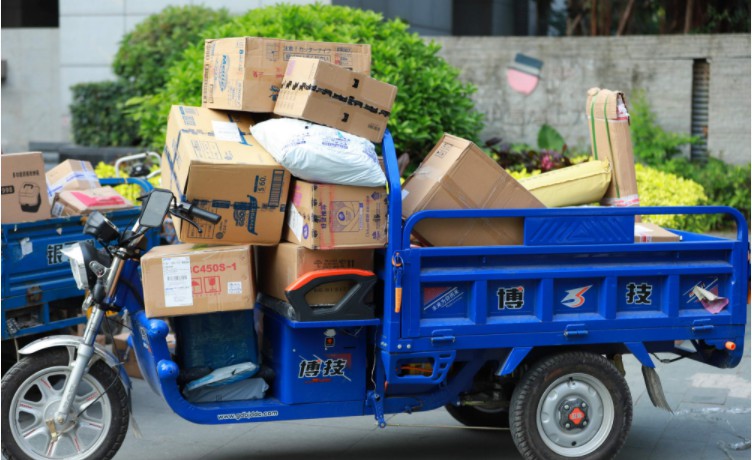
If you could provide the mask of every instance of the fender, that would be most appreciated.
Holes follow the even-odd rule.
[[[31,355],[47,349],[64,347],[68,350],[69,358],[69,367],[73,363],[75,356],[75,351],[79,344],[83,343],[83,337],[68,335],[55,335],[41,338],[30,343],[18,351],[20,355]],[[89,364],[88,368],[95,362],[97,358],[101,359],[110,367],[118,370],[118,374],[127,391],[131,389],[131,381],[120,361],[110,352],[100,344],[94,342],[94,353],[93,358]]]

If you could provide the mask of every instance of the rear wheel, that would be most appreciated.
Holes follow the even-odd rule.
[[[458,406],[448,403],[445,407],[448,413],[457,421],[467,426],[478,427],[490,427],[505,428],[509,427],[509,414],[508,409],[490,406],[479,405],[477,406]]]
[[[631,426],[632,412],[632,403],[629,389],[623,377],[612,363],[600,355],[583,352],[568,352],[544,358],[533,366],[522,378],[512,397],[510,408],[511,413],[510,428],[516,446],[525,459],[561,460],[566,459],[585,459],[589,460],[613,458],[622,447]]]
[[[61,397],[65,383],[70,373],[71,354],[65,349],[54,349],[31,355],[19,361],[2,379],[2,453],[8,459],[32,459],[36,460],[59,459],[108,459],[114,456],[124,439],[128,426],[129,414],[126,391],[116,372],[101,361],[95,362],[84,376],[77,390],[68,422],[62,425],[54,424],[57,437],[53,436],[50,428]]]

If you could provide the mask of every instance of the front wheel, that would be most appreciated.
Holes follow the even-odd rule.
[[[539,459],[552,460],[575,459],[589,460],[614,458],[623,445],[631,426],[632,406],[630,391],[623,377],[612,363],[600,355],[584,352],[567,352],[542,359],[525,374],[513,393],[510,406],[510,429],[516,446],[526,460]]]
[[[21,459],[45,460],[50,459],[111,459],[122,443],[128,428],[129,416],[127,393],[116,372],[101,361],[95,362],[84,376],[77,390],[68,421],[65,425],[54,424],[55,438],[52,434],[51,426],[70,371],[71,354],[65,349],[53,349],[34,354],[19,361],[2,379],[2,453],[8,460]],[[88,408],[80,414],[82,408],[88,404]]]

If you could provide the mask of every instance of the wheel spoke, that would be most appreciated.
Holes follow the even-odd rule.
[[[48,432],[46,426],[40,424],[36,424],[32,427],[26,431],[21,434],[24,439],[29,440],[33,438],[37,437],[41,435],[48,437]]]
[[[55,396],[63,390],[56,390],[50,382],[49,379],[49,375],[46,375],[39,378],[35,383],[37,387],[40,391],[42,395],[41,403],[46,403],[50,399]]]
[[[44,409],[44,404],[40,401],[31,401],[27,399],[21,399],[18,404],[17,412],[21,412],[29,414],[35,417],[36,420],[41,420],[43,415]]]

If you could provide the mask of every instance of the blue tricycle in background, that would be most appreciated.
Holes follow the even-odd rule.
[[[461,423],[473,426],[508,426],[524,459],[598,459],[614,457],[624,443],[631,426],[633,407],[621,357],[631,353],[641,364],[652,403],[669,411],[651,354],[670,353],[721,368],[736,367],[742,358],[749,277],[747,224],[740,213],[729,207],[502,209],[486,210],[422,211],[402,221],[400,180],[393,142],[388,132],[382,142],[388,185],[389,244],[377,253],[376,271],[342,270],[310,272],[287,288],[288,303],[258,297],[255,311],[263,313],[263,376],[270,389],[265,394],[230,400],[201,402],[184,397],[185,365],[170,352],[166,339],[170,327],[166,320],[146,317],[139,268],[145,235],[169,214],[178,219],[218,221],[218,216],[177,199],[169,191],[156,189],[145,199],[137,224],[126,229],[95,213],[88,220],[83,231],[105,246],[98,249],[90,240],[64,247],[79,288],[88,290],[83,307],[92,309],[83,337],[55,336],[35,341],[19,351],[24,357],[2,379],[2,451],[9,459],[112,458],[123,441],[129,426],[129,379],[117,357],[94,341],[107,311],[128,311],[132,348],[145,379],[179,416],[198,424],[260,423],[270,421],[372,415],[381,427],[386,426],[385,414],[433,410],[444,406]],[[423,219],[522,218],[526,243],[517,246],[414,247],[409,243],[413,227]],[[680,231],[681,242],[633,243],[635,215],[724,213],[736,220],[737,234],[733,240]],[[305,304],[305,293],[327,282],[349,280],[354,286],[337,305],[314,309]],[[592,238],[569,230],[585,222]],[[247,334],[250,344],[256,343],[251,321]],[[374,305],[365,304],[371,290]]]

